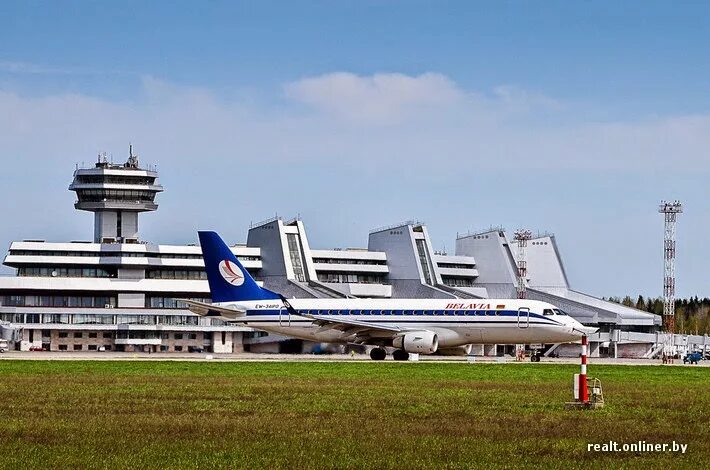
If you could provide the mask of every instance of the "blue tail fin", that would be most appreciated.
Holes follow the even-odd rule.
[[[247,301],[258,300],[281,299],[279,295],[258,286],[254,280],[217,233],[208,231],[198,231],[207,276],[213,302]]]

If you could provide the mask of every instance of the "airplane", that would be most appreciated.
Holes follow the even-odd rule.
[[[212,304],[184,299],[190,311],[202,316],[218,317],[263,331],[321,343],[356,344],[374,346],[370,353],[372,360],[384,360],[387,355],[386,347],[394,348],[393,360],[407,360],[412,353],[424,354],[469,355],[473,344],[519,344],[575,342],[597,330],[583,325],[552,304],[531,300],[495,299],[357,299],[352,298],[332,299],[287,299],[281,294],[259,286],[216,232],[198,231],[211,295]]]

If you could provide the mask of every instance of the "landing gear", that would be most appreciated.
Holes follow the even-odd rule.
[[[392,354],[394,360],[397,361],[407,361],[409,358],[409,353],[403,350],[399,349],[396,349]]]
[[[378,361],[383,360],[385,359],[387,354],[385,349],[383,348],[373,348],[370,352],[370,356],[372,360]]]
[[[531,355],[531,362],[540,362],[540,354],[536,349]]]

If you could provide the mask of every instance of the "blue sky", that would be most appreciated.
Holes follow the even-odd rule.
[[[705,2],[354,2],[0,2],[0,142],[4,172],[0,196],[0,244],[21,238],[83,239],[91,235],[91,214],[76,214],[67,188],[75,162],[92,162],[99,150],[123,159],[131,140],[146,163],[158,163],[166,192],[160,196],[160,212],[142,217],[142,237],[160,242],[195,242],[195,228],[216,228],[234,241],[244,241],[249,223],[275,214],[302,214],[314,247],[365,246],[369,228],[415,217],[427,222],[437,248],[453,250],[455,233],[499,224],[511,229],[522,226],[556,233],[573,287],[597,295],[660,294],[662,221],[655,208],[660,199],[682,199],[687,209],[679,224],[678,290],[681,295],[710,296],[704,272],[705,234],[709,227],[710,56],[709,4]]]

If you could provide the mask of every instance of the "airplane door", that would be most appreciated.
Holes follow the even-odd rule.
[[[525,328],[529,327],[530,308],[525,307],[518,308],[517,325],[520,328]]]
[[[285,308],[281,308],[280,310],[279,308],[279,326],[291,326],[291,315],[289,310]]]

